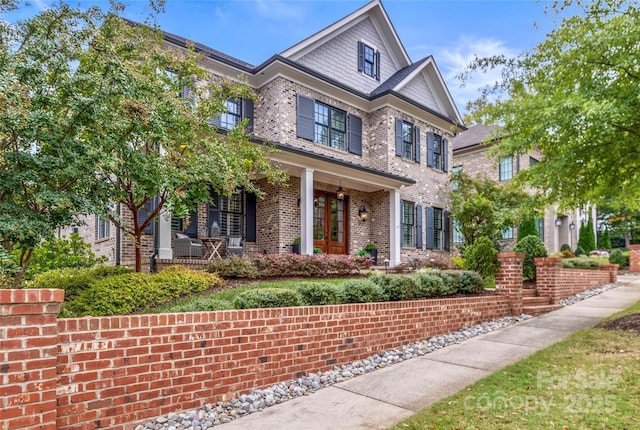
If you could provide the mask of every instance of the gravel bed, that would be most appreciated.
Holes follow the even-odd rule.
[[[482,334],[492,332],[531,318],[531,315],[523,314],[515,317],[505,317],[497,320],[486,322],[443,335],[435,336],[384,352],[379,353],[352,363],[334,367],[328,371],[312,373],[305,377],[282,382],[262,390],[256,390],[225,402],[209,403],[204,405],[199,409],[173,413],[146,422],[137,426],[135,430],[179,430],[183,429],[202,430],[230,422],[241,417],[287,401],[291,399],[311,394],[320,389],[406,360],[424,355]],[[561,301],[561,305],[570,305],[602,293],[622,284],[616,283],[589,290]]]

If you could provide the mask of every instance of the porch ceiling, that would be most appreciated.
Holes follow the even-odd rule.
[[[281,168],[287,171],[290,176],[299,177],[304,169],[314,169],[314,181],[326,183],[367,192],[371,192],[383,189],[387,190],[398,189],[403,186],[415,184],[414,180],[401,176],[395,175],[332,158],[319,154],[312,153],[284,145],[277,145],[279,152],[270,156],[273,161],[280,163]]]

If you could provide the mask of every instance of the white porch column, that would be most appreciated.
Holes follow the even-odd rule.
[[[401,234],[400,221],[400,192],[398,189],[390,190],[390,240],[389,244],[390,250],[390,266],[394,266],[400,264]]]
[[[300,251],[301,255],[313,255],[313,201],[314,197],[313,192],[313,169],[304,169],[301,175],[300,188],[301,201],[300,205],[301,211],[301,227],[300,236],[301,240]]]
[[[172,259],[173,257],[172,249],[171,244],[171,213],[165,210],[157,217],[157,221],[159,224],[158,259]]]

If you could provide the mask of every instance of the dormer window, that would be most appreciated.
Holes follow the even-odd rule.
[[[363,42],[358,41],[358,71],[366,75],[379,81],[380,79],[380,52]]]

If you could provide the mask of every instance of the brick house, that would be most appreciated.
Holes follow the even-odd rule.
[[[275,188],[258,179],[257,184],[266,194],[264,200],[240,191],[229,197],[212,194],[212,204],[201,205],[187,222],[165,215],[158,218],[158,258],[173,259],[172,231],[181,231],[192,237],[208,237],[215,222],[223,237],[242,236],[245,254],[291,252],[294,239],[299,237],[301,254],[311,254],[316,247],[324,253],[355,254],[370,242],[377,245],[379,262],[387,258],[391,264],[449,250],[451,231],[447,207],[452,148],[449,141],[464,128],[461,117],[432,56],[411,62],[380,0],[374,0],[349,15],[257,66],[253,65],[197,43],[194,48],[203,55],[202,65],[211,72],[212,78],[242,79],[256,92],[257,100],[227,100],[229,112],[216,120],[222,130],[232,128],[244,118],[249,118],[253,140],[258,144],[267,140],[279,150],[272,158],[290,176],[288,188]],[[84,237],[94,244],[97,255],[107,255],[114,264],[129,264],[133,258],[132,245],[112,226],[95,218],[88,220]],[[170,48],[185,49],[188,41],[180,36],[164,33],[165,41]],[[143,256],[153,252],[153,233],[151,229],[145,239]]]
[[[541,160],[542,154],[534,150],[529,154],[504,157],[498,160],[490,157],[487,152],[491,145],[490,141],[491,135],[495,130],[495,126],[487,126],[478,124],[472,126],[452,139],[453,160],[452,171],[463,171],[473,177],[486,177],[502,183],[509,181],[521,170],[529,167]],[[543,217],[536,219],[536,226],[541,239],[549,253],[558,252],[563,244],[568,244],[572,250],[576,249],[581,220],[587,216],[595,216],[595,210],[587,215],[578,210],[563,212],[559,210],[558,206],[554,205],[545,209]],[[505,251],[511,250],[517,241],[517,225],[504,230],[500,242]],[[456,232],[454,227],[453,240],[454,245],[462,243],[461,235]]]

